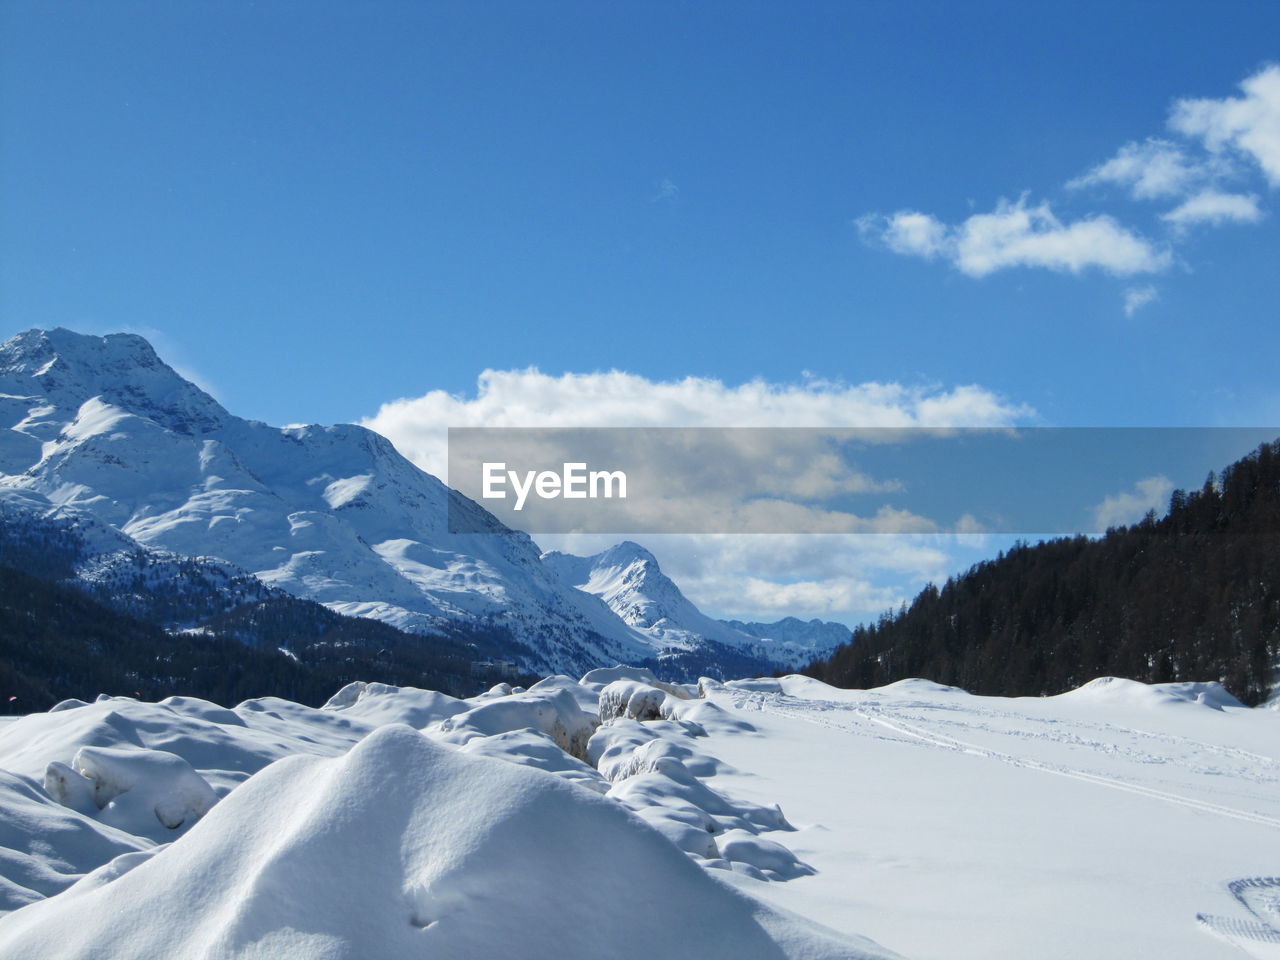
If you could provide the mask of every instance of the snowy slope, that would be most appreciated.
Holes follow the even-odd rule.
[[[798,667],[848,640],[850,631],[842,625],[814,620],[807,624],[793,617],[774,624],[750,624],[712,619],[701,612],[661,569],[654,555],[638,543],[624,541],[598,554],[586,558],[553,551],[542,557],[568,583],[587,593],[600,597],[623,621],[648,637],[655,647],[665,650],[695,650],[718,643],[759,661],[763,667]]]
[[[159,960],[166,957],[377,960],[428,953],[446,958],[505,956],[567,960],[634,957],[856,958],[889,956],[876,942],[915,960],[982,960],[1035,957],[1184,960],[1274,959],[1280,925],[1280,711],[1243,708],[1216,683],[1145,684],[1105,678],[1055,698],[993,699],[914,679],[867,692],[838,690],[804,677],[675,686],[636,668],[610,668],[459,700],[428,691],[356,682],[319,710],[269,698],[227,709],[185,697],[154,704],[112,697],[0,723],[0,913],[0,959]],[[211,809],[198,809],[204,783],[217,799]]]
[[[685,687],[648,684],[644,672],[620,667],[598,681],[553,677],[524,692],[501,687],[465,702],[422,690],[356,682],[318,710],[274,699],[249,701],[232,710],[184,697],[150,705],[121,697],[71,703],[0,726],[0,810],[25,813],[24,834],[11,841],[27,855],[0,859],[0,886],[9,914],[0,920],[0,958],[56,960],[159,960],[166,957],[378,960],[423,955],[458,960],[502,956],[575,960],[637,956],[851,960],[895,957],[857,934],[843,934],[761,900],[760,889],[810,875],[782,841],[792,830],[778,807],[740,802],[704,782],[725,766],[697,746],[712,736],[750,736],[751,726]],[[662,714],[642,719],[624,705],[603,723],[600,708],[621,688],[652,691]],[[214,802],[174,825],[172,813],[199,794]],[[687,851],[687,834],[701,835],[701,850]],[[134,834],[106,824],[128,822]]]
[[[28,507],[91,516],[138,543],[184,555],[214,556],[257,575],[263,582],[352,615],[372,616],[413,632],[432,633],[450,619],[493,622],[532,651],[521,658],[530,670],[583,669],[604,663],[642,659],[652,653],[647,638],[620,622],[600,600],[567,587],[541,563],[537,547],[525,534],[507,530],[476,505],[410,464],[381,436],[356,426],[276,428],[238,418],[164,364],[143,338],[127,334],[93,337],[61,330],[24,332],[0,346],[0,498],[22,498]],[[495,534],[451,535],[446,528],[449,504],[478,516]]]
[[[980,697],[919,680],[868,691],[841,691],[804,677],[728,684],[712,694],[713,701],[749,717],[761,737],[714,739],[716,755],[751,776],[725,772],[708,783],[740,797],[780,801],[798,830],[787,844],[818,873],[795,883],[769,885],[762,895],[840,928],[857,929],[917,960],[980,960],[1034,957],[1194,960],[1277,957],[1280,934],[1280,718],[1274,710],[1242,708],[1217,683],[1151,685],[1103,678],[1062,696],[1043,698]]]
[[[786,956],[778,941],[790,936],[804,944],[804,957],[858,956],[838,937],[825,938],[709,876],[618,805],[533,770],[464,755],[433,743],[407,726],[383,726],[340,759],[294,758],[278,763],[236,792],[172,850],[136,863],[121,876],[96,875],[61,897],[25,909],[3,926],[0,956],[102,959],[127,956],[349,958],[398,960],[411,954],[461,959],[508,955],[555,958],[631,957],[639,944],[647,954],[724,958]]]
[[[200,614],[206,615],[285,594],[234,565],[212,557],[188,557],[143,545],[90,514],[58,509],[46,498],[31,491],[0,485],[0,541],[19,559],[6,561],[35,575],[71,583],[117,609],[157,622],[169,629],[181,629],[194,625]],[[164,615],[178,605],[186,608],[187,618],[172,618]]]

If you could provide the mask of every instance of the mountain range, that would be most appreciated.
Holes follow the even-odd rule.
[[[830,650],[849,639],[849,629],[843,625],[819,620],[803,621],[791,616],[775,623],[749,623],[714,619],[702,613],[661,569],[653,554],[636,542],[624,541],[594,556],[582,557],[556,552],[544,554],[543,561],[554,568],[565,581],[586,592],[601,598],[620,619],[648,638],[653,647],[668,657],[690,655],[712,641],[747,657],[783,667],[798,667],[809,663],[819,651]]]
[[[670,674],[760,673],[805,662],[849,637],[843,625],[785,620],[776,625],[727,623],[703,615],[661,570],[650,552],[628,541],[587,559],[541,551],[527,534],[507,528],[476,504],[410,463],[381,435],[355,425],[278,427],[237,417],[162,361],[145,338],[131,334],[92,336],[58,329],[23,332],[0,345],[0,517],[10,524],[51,517],[74,524],[81,548],[73,566],[77,583],[118,597],[106,587],[145,565],[148,581],[134,598],[172,590],[173,582],[195,569],[249,600],[273,591],[320,603],[338,614],[375,619],[420,637],[448,637],[461,627],[508,638],[507,657],[525,672],[578,673],[606,664],[663,662]],[[486,533],[451,534],[447,521],[450,505],[470,518],[467,526]],[[173,630],[191,626],[169,617]]]

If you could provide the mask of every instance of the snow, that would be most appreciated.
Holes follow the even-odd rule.
[[[0,771],[0,915],[56,894],[70,886],[83,874],[118,856],[151,847],[150,842],[99,823],[57,802],[31,780],[6,771]]]
[[[470,707],[467,702],[435,691],[358,681],[346,686],[331,698],[321,709],[331,711],[341,711],[344,718],[377,726],[390,723],[400,723],[419,728],[466,711]]]
[[[671,719],[675,716],[675,704],[672,695],[661,689],[641,682],[628,680],[616,680],[606,685],[600,693],[599,709],[601,721],[607,721],[622,717],[638,720]]]
[[[560,749],[571,757],[582,759],[587,756],[587,744],[601,722],[597,716],[582,709],[575,698],[565,690],[543,690],[492,698],[441,722],[437,727],[442,739],[461,745],[475,738],[492,736],[513,730],[529,729],[545,735]]]
[[[1004,699],[912,679],[874,690],[839,690],[799,675],[672,686],[639,669],[609,668],[574,679],[551,676],[523,691],[504,684],[464,701],[427,690],[368,682],[350,683],[320,709],[267,697],[229,708],[185,696],[154,703],[110,696],[0,723],[0,914],[0,960],[149,960],[163,957],[276,959],[524,956],[568,960],[640,956],[790,958],[907,956],[919,960],[987,960],[997,957],[1205,960],[1274,957],[1280,933],[1280,712],[1242,707],[1215,682],[1144,685],[1105,677],[1058,697]]]
[[[414,466],[380,435],[353,425],[280,429],[236,417],[160,361],[146,341],[133,335],[87,336],[60,329],[22,333],[0,345],[0,510],[78,518],[96,529],[85,563],[109,566],[113,555],[142,547],[184,556],[212,556],[273,586],[353,615],[377,617],[407,630],[436,635],[448,621],[489,618],[527,648],[522,665],[531,670],[581,672],[599,664],[644,658],[655,653],[647,637],[622,622],[598,599],[566,585],[540,561],[540,551],[526,534],[506,530],[482,509]],[[474,527],[495,532],[457,536],[447,530],[450,509],[475,518]]]
[[[78,576],[87,583],[105,584],[120,573],[120,558],[150,550],[152,577],[174,577],[173,557],[215,558],[226,578],[253,574],[264,593],[267,586],[325,604],[341,614],[375,618],[407,631],[438,636],[455,622],[482,622],[508,632],[516,643],[508,657],[532,673],[577,673],[611,663],[656,660],[694,651],[705,669],[747,663],[763,671],[801,665],[849,636],[839,624],[789,619],[773,624],[730,624],[704,615],[662,571],[648,550],[627,540],[589,559],[542,553],[528,535],[505,528],[481,507],[417,468],[380,435],[354,425],[277,427],[238,418],[162,362],[145,339],[132,335],[87,336],[59,329],[28,331],[0,344],[0,513],[11,516],[55,514],[78,522],[89,535]],[[484,533],[450,534],[450,510],[463,527]]]
[[[735,769],[708,779],[707,785],[745,800],[781,804],[796,832],[782,836],[787,848],[817,871],[813,876],[760,887],[761,896],[841,929],[858,930],[916,960],[985,960],[992,957],[1135,958],[1190,960],[1274,957],[1276,937],[1234,891],[1238,888],[1274,898],[1280,843],[1280,719],[1274,711],[1211,702],[1216,685],[1093,684],[1059,697],[1010,699],[973,696],[931,683],[909,682],[869,691],[836,690],[811,679],[785,677],[774,683],[724,684],[709,691],[714,704],[749,715],[758,733],[750,737],[711,736],[711,749]],[[1280,930],[1273,911],[1269,929]]]
[[[189,827],[208,812],[218,800],[218,796],[208,782],[180,757],[165,751],[103,747],[81,747],[69,767],[56,761],[46,770],[45,789],[56,799],[83,812],[84,799],[91,796],[101,822],[131,834],[162,842],[174,839],[180,830]]]
[[[60,895],[24,908],[0,922],[0,959],[109,960],[125,957],[395,959],[411,956],[469,959],[507,955],[590,960],[648,955],[717,958],[845,958],[890,956],[865,940],[841,936],[769,906],[702,870],[620,805],[535,770],[457,752],[402,724],[381,727],[340,758],[291,757],[272,765],[229,796],[184,837],[156,856],[111,863]]]
[[[814,620],[807,623],[790,617],[771,624],[716,620],[702,613],[662,570],[653,554],[636,542],[624,541],[590,557],[581,557],[554,551],[543,555],[543,562],[569,584],[604,601],[619,618],[647,639],[656,650],[707,650],[719,645],[756,659],[762,664],[794,669],[804,665],[849,639],[850,631],[844,625]]]
[[[632,680],[653,685],[658,682],[652,671],[644,667],[637,667],[626,665],[615,665],[611,667],[599,667],[591,670],[583,675],[580,682],[584,685],[595,685],[599,687],[617,680]]]
[[[1121,704],[1151,708],[1163,707],[1178,704],[1193,704],[1217,710],[1243,707],[1239,700],[1233,696],[1218,682],[1182,682],[1151,685],[1118,677],[1100,677],[1074,690],[1058,696],[1073,700]]]

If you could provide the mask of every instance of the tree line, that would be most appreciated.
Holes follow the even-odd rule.
[[[939,586],[930,584],[909,604],[855,630],[850,641],[803,672],[837,686],[868,688],[915,676],[960,687],[977,694],[1012,696],[1060,694],[1099,676],[1114,675],[1153,683],[1190,680],[1219,680],[1242,702],[1253,706],[1265,700],[1275,685],[1280,645],[1280,443],[1267,443],[1216,475],[1211,473],[1200,490],[1175,490],[1164,518],[1152,511],[1138,524],[1108,530],[1104,536],[1060,538],[1032,545],[1023,542]]]

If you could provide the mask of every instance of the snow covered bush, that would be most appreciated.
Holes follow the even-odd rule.
[[[474,737],[489,736],[524,729],[531,729],[547,735],[561,750],[580,760],[586,760],[588,741],[600,723],[595,716],[581,709],[576,699],[565,690],[531,691],[485,700],[472,708],[443,721],[436,728],[441,739],[461,746]]]
[[[674,697],[666,691],[649,683],[624,679],[612,681],[601,690],[599,698],[599,714],[601,722],[605,723],[620,717],[638,720],[670,719],[675,716]]]

